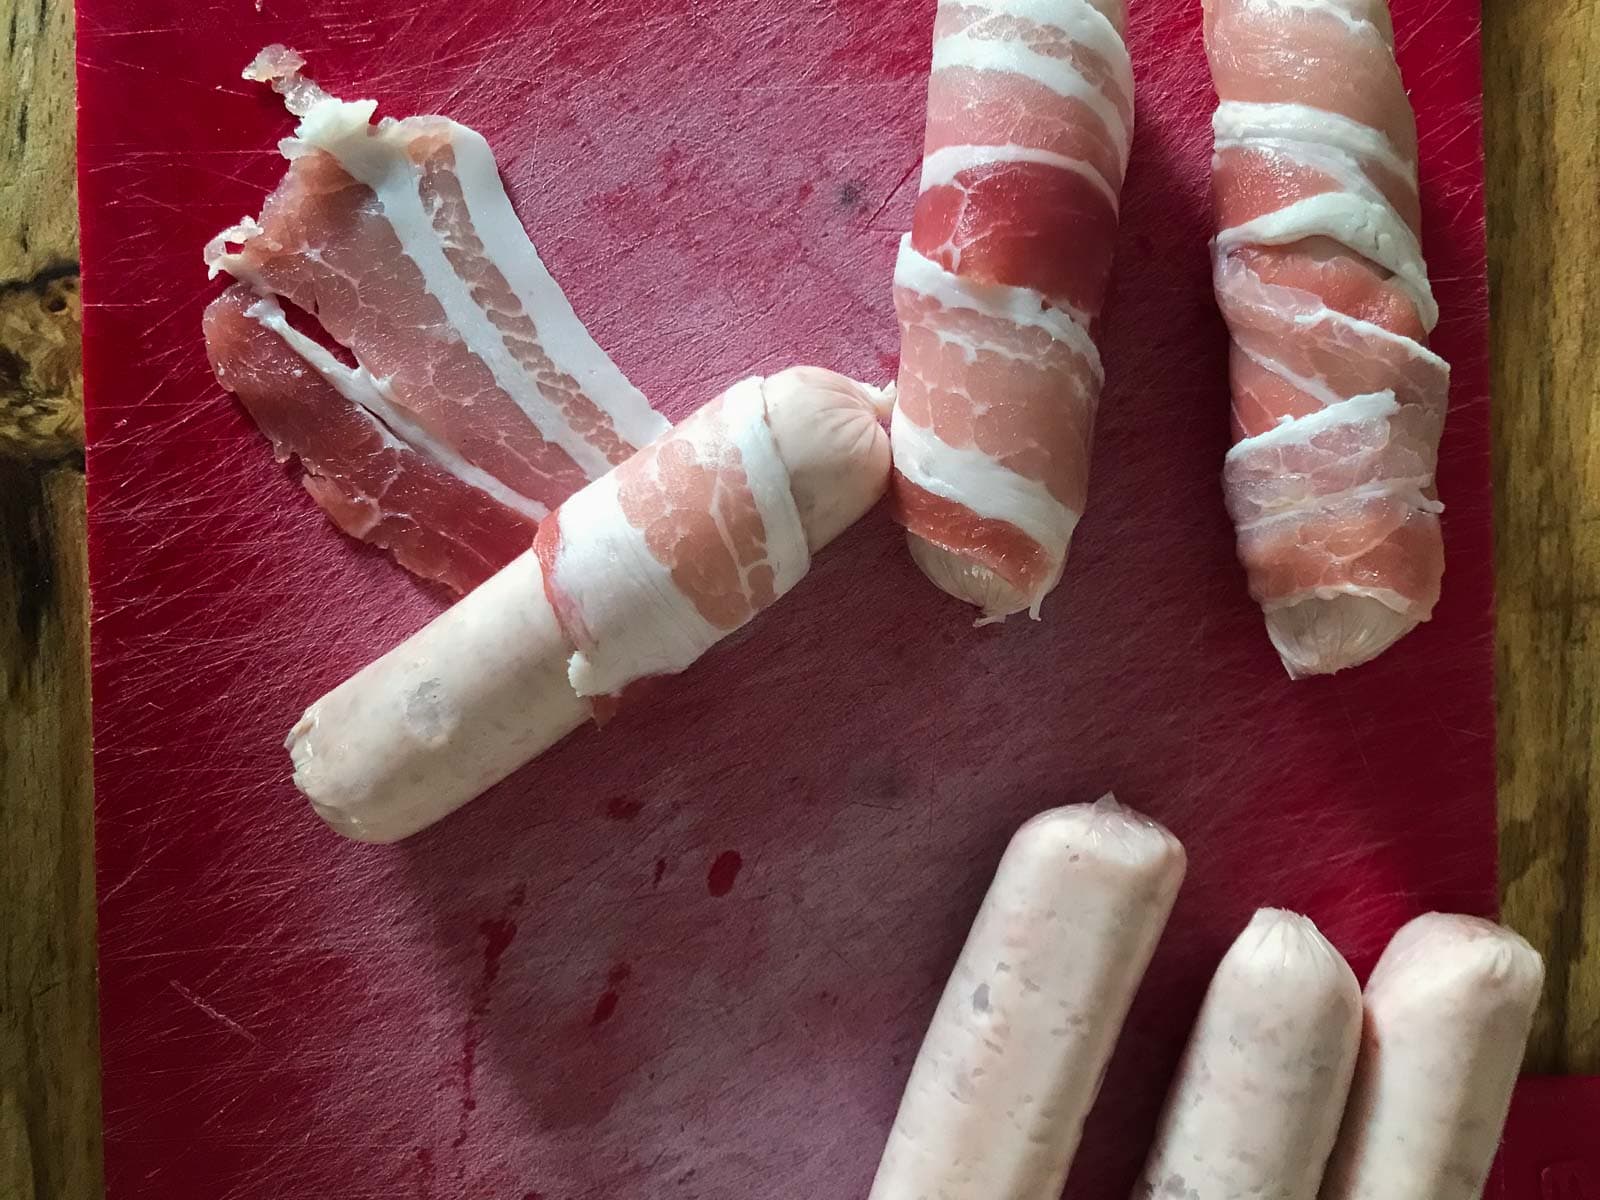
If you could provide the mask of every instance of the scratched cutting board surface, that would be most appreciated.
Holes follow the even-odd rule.
[[[307,703],[438,612],[444,598],[333,530],[208,372],[199,332],[205,239],[258,206],[283,169],[273,145],[292,125],[273,96],[238,73],[263,43],[294,44],[329,89],[396,115],[442,110],[486,134],[537,246],[599,341],[666,414],[678,419],[738,376],[806,360],[886,381],[898,358],[890,263],[914,201],[934,0],[372,3],[344,0],[79,0],[81,154],[93,556],[97,820],[107,1169],[111,1196],[256,1200],[375,1197],[639,1200],[863,1196],[932,1006],[1008,835],[1035,810],[1109,790],[1169,824],[1189,847],[1192,871],[1091,1123],[1067,1191],[1083,1199],[1125,1197],[1190,1018],[1221,950],[1258,904],[1308,911],[1364,973],[1399,922],[1429,907],[1489,912],[1494,900],[1489,462],[1476,0],[1394,0],[1402,61],[1421,124],[1426,249],[1444,316],[1434,343],[1456,368],[1440,475],[1449,566],[1438,616],[1375,665],[1296,685],[1284,678],[1236,565],[1218,477],[1227,438],[1224,329],[1208,294],[1209,88],[1195,2],[1134,5],[1140,114],[1104,343],[1107,372],[1089,510],[1045,622],[984,630],[920,579],[881,509],[832,548],[783,604],[605,731],[586,730],[443,825],[399,847],[359,847],[328,833],[291,788],[281,738]]]

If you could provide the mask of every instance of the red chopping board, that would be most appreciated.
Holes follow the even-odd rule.
[[[1430,907],[1489,914],[1495,902],[1489,463],[1477,0],[1394,0],[1402,63],[1421,124],[1426,249],[1444,316],[1434,343],[1455,367],[1441,471],[1449,568],[1437,617],[1374,665],[1297,685],[1284,678],[1236,564],[1218,476],[1228,437],[1224,330],[1209,296],[1209,89],[1196,2],[1133,5],[1140,113],[1105,341],[1107,373],[1089,510],[1045,622],[982,630],[919,577],[881,510],[832,548],[782,605],[606,731],[585,731],[454,818],[401,847],[356,846],[328,833],[292,789],[281,737],[309,701],[430,618],[444,598],[332,529],[208,372],[199,332],[205,239],[258,206],[283,169],[273,145],[292,125],[273,95],[238,74],[263,43],[286,41],[336,94],[378,97],[383,113],[447,112],[487,135],[536,244],[599,341],[669,416],[679,418],[738,376],[803,360],[886,381],[898,358],[890,266],[915,193],[934,0],[372,3],[365,0],[79,0],[81,167],[93,569],[97,816],[107,1173],[112,1198],[634,1200],[863,1196],[938,991],[1009,834],[1033,811],[1107,791],[1169,823],[1190,849],[1191,873],[1092,1120],[1067,1191],[1083,1199],[1125,1197],[1190,1018],[1221,951],[1258,904],[1311,913],[1363,974],[1398,923]]]

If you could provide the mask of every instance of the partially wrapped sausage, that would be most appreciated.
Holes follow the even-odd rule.
[[[413,637],[313,704],[288,736],[296,784],[334,829],[363,841],[396,841],[443,817],[615,704],[630,683],[682,670],[793,587],[809,568],[810,556],[864,514],[885,491],[889,467],[886,394],[829,371],[804,367],[736,384],[665,435],[568,499],[540,528],[533,547]]]
[[[948,982],[914,1066],[871,1191],[869,1200],[1057,1200],[1124,1019],[1169,915],[1185,871],[1184,849],[1167,830],[1106,798],[1094,804],[1057,808],[1031,819],[1012,839]]]
[[[1322,1193],[1323,1200],[1477,1200],[1482,1195],[1506,1118],[1543,980],[1543,964],[1537,952],[1519,935],[1483,919],[1434,913],[1412,920],[1395,935],[1372,974],[1365,993],[1365,1032],[1350,1102]]]
[[[1362,1010],[1360,986],[1344,959],[1308,918],[1280,910],[1260,910],[1223,958],[1207,993],[1166,1106],[1157,1138],[1134,1196],[1138,1200],[1197,1196],[1212,1200],[1314,1200],[1340,1125],[1360,1042]]]

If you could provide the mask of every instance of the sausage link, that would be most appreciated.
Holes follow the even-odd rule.
[[[1265,908],[1256,914],[1224,957],[1210,985],[1171,1092],[1154,1147],[1134,1196],[1138,1200],[1314,1200],[1340,1126],[1360,1042],[1363,1006],[1359,984],[1344,959],[1306,916]]]
[[[1512,931],[1481,919],[1434,913],[1418,917],[1396,933],[1371,976],[1364,996],[1365,1030],[1350,1103],[1323,1189],[1323,1200],[1476,1200],[1482,1194],[1506,1117],[1543,979],[1542,960],[1528,943]]]
[[[1057,1200],[1123,1021],[1175,900],[1185,870],[1185,852],[1169,831],[1106,798],[1094,804],[1057,808],[1031,819],[1012,839],[953,971],[914,1065],[869,1200]]]

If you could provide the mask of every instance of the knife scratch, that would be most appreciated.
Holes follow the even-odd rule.
[[[169,980],[170,987],[186,1000],[208,1016],[244,1038],[253,1045],[259,1045],[259,1039],[237,1022],[224,1014],[175,980]]]

